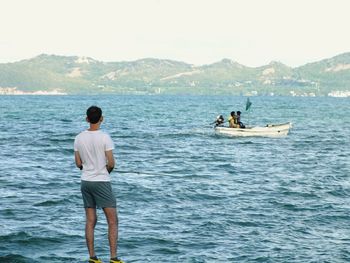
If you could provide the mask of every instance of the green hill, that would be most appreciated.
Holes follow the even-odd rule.
[[[124,62],[102,62],[86,57],[46,55],[40,55],[31,59],[10,63],[0,64],[0,89],[11,88],[26,92],[45,91],[52,91],[56,90],[70,94],[94,94],[107,93],[130,94],[154,94],[158,93],[175,94],[210,94],[281,95],[318,95],[323,96],[333,91],[350,91],[350,53],[345,53],[337,56],[301,66],[296,68],[292,68],[279,62],[271,62],[270,64],[255,68],[242,65],[227,58],[209,65],[196,66],[178,61],[149,58]]]

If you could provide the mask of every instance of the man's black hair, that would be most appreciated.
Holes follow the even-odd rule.
[[[88,119],[91,124],[95,124],[100,120],[102,115],[102,109],[96,106],[92,106],[88,108],[86,114]]]
[[[233,110],[231,113],[231,116],[234,116],[235,114],[235,112]]]
[[[237,111],[237,115],[240,115],[242,113],[239,111]]]

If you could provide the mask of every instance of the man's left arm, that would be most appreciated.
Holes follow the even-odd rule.
[[[115,166],[115,161],[114,157],[113,152],[112,150],[107,150],[109,151],[105,151],[106,158],[107,160],[107,164],[106,166],[108,173],[111,173],[113,170]]]

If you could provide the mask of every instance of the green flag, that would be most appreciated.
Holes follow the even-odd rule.
[[[250,102],[249,98],[247,98],[246,107],[246,111],[249,109],[252,103]]]

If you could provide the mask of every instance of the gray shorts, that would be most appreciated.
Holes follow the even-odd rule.
[[[85,181],[81,181],[81,191],[83,199],[84,204],[84,208],[94,208],[98,207],[103,208],[107,208],[116,207],[116,199],[114,195],[112,190],[111,183],[109,182],[99,182]]]

